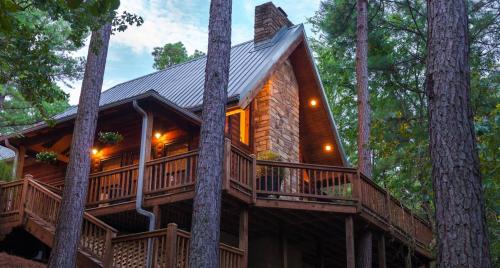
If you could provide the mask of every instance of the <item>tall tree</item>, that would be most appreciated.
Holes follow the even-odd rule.
[[[359,170],[369,177],[372,178],[372,163],[370,145],[369,143],[370,139],[371,114],[369,101],[368,80],[368,5],[367,0],[357,0],[357,19],[356,42],[356,76],[357,86],[358,108],[358,166]]]
[[[479,159],[477,150],[470,97],[469,35],[468,10],[467,0],[453,1],[437,0],[428,2],[428,46],[426,88],[428,97],[430,148],[432,167],[432,175],[435,197],[438,250],[438,263],[440,267],[491,267],[482,187],[479,166]]]
[[[92,32],[82,86],[75,125],[73,132],[69,162],[66,172],[65,183],[61,206],[57,223],[54,243],[49,262],[49,267],[76,267],[76,258],[80,239],[84,208],[88,186],[88,176],[90,169],[90,163],[91,149],[94,139],[98,113],[99,102],[102,86],[109,42],[111,31],[111,23],[107,23],[98,30]]]
[[[368,16],[369,30],[369,51],[368,55],[370,99],[372,121],[371,132],[373,160],[373,179],[430,222],[434,222],[434,208],[429,147],[427,100],[425,92],[425,65],[427,37],[427,27],[426,0],[369,1]],[[469,0],[471,90],[472,106],[482,172],[482,178],[485,194],[487,223],[489,227],[492,260],[495,267],[500,266],[500,237],[498,217],[500,210],[498,203],[500,188],[500,152],[499,148],[500,100],[498,63],[500,58],[500,46],[494,40],[500,39],[500,17],[498,13],[500,2],[496,0],[477,1]],[[345,145],[346,152],[354,164],[357,160],[357,130],[355,63],[355,43],[356,39],[355,0],[329,0],[322,2],[320,9],[311,20],[314,31],[319,31],[313,44],[324,86]],[[405,254],[405,250],[401,249],[401,254]]]
[[[202,117],[203,121],[201,129],[200,146],[192,219],[189,265],[192,268],[214,268],[219,267],[219,246],[221,203],[221,193],[223,170],[224,148],[224,136],[225,114],[229,73],[231,41],[231,18],[232,0],[212,0],[210,7],[208,47],[205,75]]]
[[[357,88],[358,110],[358,165],[359,171],[372,178],[372,164],[370,144],[370,136],[371,114],[369,101],[368,80],[368,5],[367,0],[357,0],[357,18],[356,41],[356,74]],[[367,268],[372,266],[372,235],[370,230],[366,230],[362,233],[357,253],[357,262],[359,267]]]
[[[182,42],[178,42],[176,43],[168,43],[161,47],[155,47],[153,50],[152,55],[154,59],[153,68],[160,70],[164,69],[176,64],[179,64],[192,59],[206,55],[201,51],[197,50],[196,49],[192,55],[188,55],[186,48]]]

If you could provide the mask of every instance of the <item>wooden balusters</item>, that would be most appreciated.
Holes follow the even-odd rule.
[[[170,223],[167,228],[153,231],[116,237],[112,239],[113,259],[113,267],[144,267],[146,262],[147,250],[147,240],[152,238],[154,242],[153,267],[165,267],[188,268],[190,233],[178,229],[176,224]],[[229,268],[243,268],[244,251],[221,243],[220,246],[220,267]]]
[[[351,198],[353,194],[353,185],[356,175],[356,170],[348,168],[306,164],[300,163],[291,163],[272,161],[257,160],[255,170],[256,174],[255,179],[257,196],[275,197],[288,196],[290,200],[302,200],[325,201]]]

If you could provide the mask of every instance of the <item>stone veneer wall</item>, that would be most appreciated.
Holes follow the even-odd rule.
[[[254,100],[255,101],[254,118],[254,150],[256,154],[265,151],[272,151],[280,155],[283,161],[299,162],[299,88],[290,62],[286,61],[274,71],[267,83],[263,87]]]

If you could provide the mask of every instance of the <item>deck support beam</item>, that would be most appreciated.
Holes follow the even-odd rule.
[[[20,145],[18,148],[17,160],[15,170],[15,179],[22,179],[23,177],[23,172],[24,164],[25,160],[26,148],[24,145]]]
[[[385,248],[386,250],[385,242],[385,238],[384,234],[380,234],[377,243],[378,261],[378,267],[381,268],[386,268],[386,259]]]
[[[244,207],[243,207],[240,213],[239,220],[239,249],[243,250],[244,251],[242,268],[247,268],[248,264],[248,208]]]
[[[155,229],[160,229],[161,227],[161,209],[159,205],[155,205],[154,207],[153,205],[153,211],[152,211],[155,216]]]
[[[349,268],[355,268],[355,257],[354,236],[354,231],[353,216],[350,215],[345,218],[346,245],[346,267]]]

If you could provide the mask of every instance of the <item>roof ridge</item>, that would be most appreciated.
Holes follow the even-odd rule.
[[[124,84],[138,80],[158,73],[167,71],[174,68],[185,65],[186,64],[206,58],[206,53],[204,56],[200,56],[181,63],[175,64],[168,67],[167,68],[143,75],[130,80],[125,81],[117,84],[103,91],[102,93],[104,93],[114,88]],[[254,41],[253,39],[235,45],[230,48],[232,49],[252,42]]]

